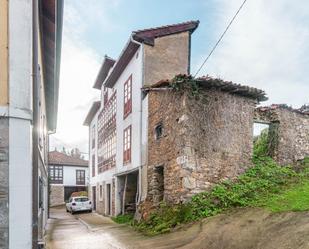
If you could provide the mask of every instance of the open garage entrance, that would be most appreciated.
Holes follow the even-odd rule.
[[[138,190],[138,178],[139,174],[137,169],[136,171],[126,174],[119,176],[118,177],[118,186],[119,192],[118,190],[119,195],[118,197],[120,201],[120,206],[121,214],[126,214],[135,213],[136,209],[136,205],[138,201],[138,195],[139,197]]]
[[[72,193],[74,192],[87,191],[87,187],[83,186],[65,186],[64,189],[64,201],[67,202],[68,202],[69,198],[70,198]]]

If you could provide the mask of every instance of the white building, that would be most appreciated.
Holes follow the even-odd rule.
[[[49,203],[50,207],[55,206],[62,205],[69,200],[70,197],[73,192],[87,191],[87,187],[89,183],[88,161],[68,155],[64,153],[56,151],[51,151],[53,152],[49,152],[49,162],[48,160],[50,190]]]
[[[48,173],[47,169],[48,135],[56,130],[58,102],[59,76],[62,28],[62,14],[63,4],[62,0],[46,0],[42,1],[34,0],[1,0],[0,5],[0,115],[0,248],[22,249],[39,248],[44,242],[44,235],[48,209]]]
[[[93,103],[84,123],[89,127],[89,142],[90,192],[97,212],[106,215],[115,215],[127,212],[135,212],[137,205],[147,197],[147,149],[148,131],[148,97],[142,93],[142,87],[150,85],[164,79],[169,79],[178,74],[190,74],[190,57],[191,35],[198,25],[198,20],[189,22],[132,32],[129,40],[116,61],[106,55],[94,85],[94,88],[101,91],[101,100]]]

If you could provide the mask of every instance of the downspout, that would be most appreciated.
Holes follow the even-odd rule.
[[[142,171],[142,167],[145,165],[142,165],[142,153],[143,149],[142,144],[142,128],[143,130],[142,123],[142,110],[143,110],[142,106],[143,102],[142,100],[142,96],[141,95],[140,112],[140,129],[141,127],[140,134],[140,162],[138,178],[138,184],[139,182],[138,189],[138,199],[136,204],[138,205],[139,204],[141,200],[142,190],[142,177],[141,175]],[[144,50],[143,43],[138,42],[133,39],[133,35],[130,36],[130,41],[140,46],[141,47],[142,65],[142,71],[141,76],[142,74],[142,87],[144,84]]]
[[[33,101],[33,109],[32,132],[32,249],[38,248],[38,120],[39,112],[38,108],[39,104],[39,100],[38,71],[38,40],[37,42],[38,36],[38,4],[37,0],[33,0],[33,6],[32,15],[33,13],[32,22],[32,51],[33,55],[32,68],[32,79]]]

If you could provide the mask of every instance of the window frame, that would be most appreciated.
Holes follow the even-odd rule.
[[[131,156],[132,138],[132,127],[130,124],[125,130],[124,128],[123,137],[123,161],[124,165],[125,165],[131,162]]]
[[[49,165],[49,179],[51,184],[63,184],[63,166],[61,165]],[[57,171],[57,178],[55,172]],[[50,173],[53,172],[53,174]],[[61,174],[58,173],[61,172]]]
[[[124,84],[124,92],[123,90],[124,96],[124,120],[131,112],[132,114],[132,74],[131,74]]]
[[[164,131],[164,127],[162,122],[160,122],[156,124],[154,128],[155,138],[155,140],[160,140],[163,136]],[[160,127],[160,133],[159,135],[158,130]]]
[[[77,169],[76,172],[76,185],[85,185],[86,181],[85,183],[85,177],[86,179],[85,174],[85,170]],[[80,179],[78,179],[79,177],[78,173],[84,172],[83,173],[83,178],[81,174],[80,176]]]

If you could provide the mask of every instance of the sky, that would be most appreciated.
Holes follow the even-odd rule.
[[[65,0],[60,79],[59,102],[57,133],[51,136],[50,145],[52,150],[56,147],[59,151],[63,146],[67,149],[78,148],[84,153],[88,153],[88,127],[83,126],[83,122],[93,101],[99,99],[100,92],[92,88],[105,53],[116,60],[125,45],[132,31],[147,28],[193,20],[199,20],[200,24],[197,30],[192,34],[191,55],[191,74],[195,73],[214,45],[243,1],[244,0],[158,0],[154,1],[144,0]],[[270,99],[261,105],[276,103],[285,103],[295,108],[299,108],[302,104],[309,103],[309,0],[248,0],[217,48],[198,75],[209,75],[242,84],[251,86],[265,90]]]

